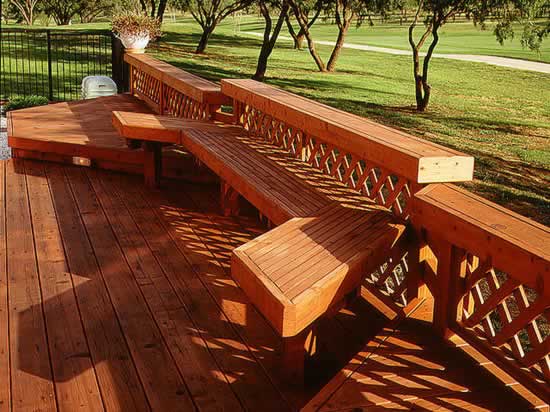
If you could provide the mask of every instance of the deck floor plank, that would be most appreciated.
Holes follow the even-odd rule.
[[[58,217],[59,229],[63,241],[75,291],[94,366],[103,398],[106,411],[122,411],[126,409],[138,412],[150,410],[140,381],[100,270],[78,209],[72,194],[70,185],[62,167],[54,164],[47,164],[45,168],[56,212]]]
[[[7,412],[11,410],[10,381],[9,323],[7,269],[6,215],[5,182],[5,162],[0,162],[0,412]]]
[[[207,217],[199,212],[195,206],[186,202],[186,207],[175,204],[169,195],[160,196],[155,192],[142,190],[143,197],[156,212],[166,231],[190,264],[190,271],[181,271],[180,276],[186,274],[183,280],[190,291],[190,301],[188,306],[192,309],[192,315],[195,320],[207,334],[207,339],[220,366],[225,372],[239,398],[248,410],[288,410],[286,402],[277,389],[273,386],[270,375],[256,360],[254,353],[260,352],[262,357],[271,356],[277,346],[275,341],[269,338],[274,334],[270,328],[267,334],[257,330],[258,335],[263,337],[263,346],[251,344],[240,336],[244,330],[254,330],[256,326],[256,318],[255,309],[250,307],[241,291],[227,275],[208,247],[212,244],[216,247],[225,247],[211,237],[217,233]],[[203,232],[197,233],[200,228]]]
[[[184,299],[179,296],[186,293],[183,288],[178,295],[166,276],[168,270],[173,277],[180,276],[180,271],[188,266],[185,259],[171,242],[165,230],[159,226],[155,227],[155,217],[153,213],[143,216],[138,213],[145,208],[127,207],[129,202],[128,195],[129,191],[118,191],[115,176],[90,172],[89,177],[117,236],[132,270],[139,279],[145,279],[142,289],[147,302],[179,370],[183,377],[199,410],[225,409],[238,410],[242,407],[228,385],[227,380],[217,366],[190,315]],[[163,251],[160,258],[156,256],[146,238],[153,243],[153,249]],[[175,259],[172,266],[163,264],[166,260]],[[169,244],[167,250],[162,250],[167,240]]]
[[[39,282],[31,218],[24,165],[21,160],[15,159],[6,163],[6,218],[8,239],[7,258],[10,315],[9,320],[10,335],[12,411],[57,411],[57,406],[47,341],[45,321]]]
[[[31,410],[75,409],[67,407],[63,393],[75,387],[74,397],[97,399],[98,388],[107,411],[236,410],[273,411],[298,410],[309,402],[310,410],[480,410],[528,410],[513,392],[489,376],[474,362],[469,363],[451,347],[446,347],[429,332],[430,304],[416,310],[414,321],[392,326],[362,298],[317,325],[319,350],[309,361],[309,384],[304,388],[289,387],[277,372],[280,355],[280,339],[230,277],[231,250],[266,231],[257,219],[249,216],[225,217],[220,214],[216,187],[166,182],[161,190],[148,190],[139,177],[51,164],[14,160],[0,163],[0,366],[9,364],[0,370],[0,412]],[[342,378],[320,390],[339,369]],[[70,357],[59,371],[62,357]],[[8,266],[2,271],[2,261]]]
[[[89,237],[119,318],[137,369],[152,408],[158,410],[193,410],[194,406],[183,381],[164,342],[135,278],[115,237],[92,186],[83,170],[67,167],[66,171]]]
[[[36,252],[36,256],[46,324],[48,332],[48,341],[59,411],[100,411],[104,409],[98,385],[74,292],[69,268],[67,264],[62,240],[59,232],[56,215],[43,165],[36,162],[24,161],[32,223]]]

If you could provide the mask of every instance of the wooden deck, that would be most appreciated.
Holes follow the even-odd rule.
[[[79,156],[94,159],[131,163],[142,163],[142,152],[127,148],[125,139],[120,136],[111,124],[111,111],[116,110],[126,110],[141,113],[152,113],[148,106],[137,98],[129,95],[120,95],[95,99],[61,103],[31,108],[10,113],[9,132],[9,143],[13,150],[26,150],[70,156]]]
[[[429,303],[415,311],[415,318],[394,326],[361,298],[320,325],[319,356],[313,359],[307,388],[288,387],[277,374],[281,340],[230,277],[230,251],[265,230],[254,217],[225,218],[218,212],[216,187],[165,181],[162,191],[151,191],[143,186],[141,177],[43,162],[15,159],[0,164],[0,411],[148,410],[169,411],[183,410],[270,411],[298,410],[305,405],[327,411],[400,409],[525,411],[532,407],[456,348],[451,348],[434,338],[427,325],[431,312]],[[355,363],[353,378],[319,392],[333,375]]]

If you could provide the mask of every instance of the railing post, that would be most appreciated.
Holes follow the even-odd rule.
[[[442,239],[434,239],[433,236],[430,240],[430,246],[437,259],[436,286],[434,291],[434,312],[433,325],[438,335],[443,338],[448,338],[452,334],[452,330],[456,323],[460,315],[461,307],[460,302],[462,295],[463,287],[462,283],[466,272],[466,266],[465,251]]]
[[[46,33],[47,39],[47,52],[48,74],[48,99],[53,102],[53,84],[52,65],[51,42],[51,31],[47,29]]]
[[[112,62],[112,77],[117,85],[118,91],[119,93],[123,92],[128,91],[128,74],[127,76],[128,67],[124,60],[124,47],[119,39],[111,32],[111,40]]]

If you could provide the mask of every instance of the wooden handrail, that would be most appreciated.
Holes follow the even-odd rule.
[[[360,158],[367,159],[388,169],[398,175],[405,177],[414,183],[422,183],[469,181],[473,176],[473,157],[427,141],[363,118],[299,96],[253,80],[233,79],[223,79],[222,84],[222,92],[240,102],[294,127],[301,129],[331,145],[335,146]]]
[[[220,105],[233,104],[233,122],[243,126],[251,135],[286,149],[295,157],[316,167],[391,210],[405,221],[410,219],[412,231],[409,240],[391,255],[377,273],[366,275],[367,287],[384,305],[406,311],[423,297],[423,282],[430,289],[434,298],[434,328],[443,337],[456,333],[538,396],[547,401],[550,396],[550,229],[451,184],[431,183],[472,180],[473,158],[371,121],[251,80],[222,80],[221,87],[145,55],[126,55],[125,60],[132,67],[131,91],[144,99],[159,113],[198,119],[218,120]]]
[[[160,114],[170,114],[179,117],[198,119],[212,119],[222,105],[231,104],[231,99],[221,93],[220,85],[189,73],[169,64],[156,59],[146,54],[125,54],[124,59],[130,67],[130,93],[134,94],[141,98],[155,111]]]
[[[411,220],[419,234],[423,251],[421,255],[426,283],[435,297],[434,326],[445,337],[452,331],[460,336],[545,401],[550,400],[550,229],[451,184],[434,184],[426,187],[414,195]]]

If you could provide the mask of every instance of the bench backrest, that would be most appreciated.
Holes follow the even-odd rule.
[[[184,71],[167,63],[158,60],[146,54],[125,54],[124,59],[130,67],[130,92],[143,100],[157,113],[195,119],[211,119],[222,104],[230,104],[230,99],[222,94],[219,85]]]
[[[233,99],[235,120],[255,136],[287,149],[295,156],[317,167],[326,173],[332,175],[376,202],[390,208],[397,216],[408,218],[411,195],[419,189],[421,184],[436,182],[451,182],[472,180],[474,158],[366,119],[252,80],[222,80],[222,92]]]

